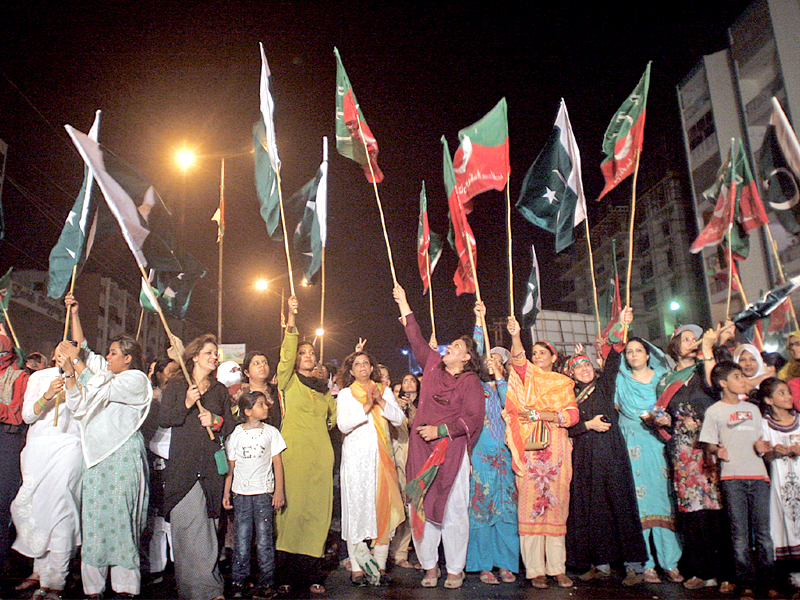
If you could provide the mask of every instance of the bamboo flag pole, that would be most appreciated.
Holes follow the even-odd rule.
[[[635,163],[632,187],[632,192],[631,211],[629,227],[628,254],[626,278],[626,306],[631,306],[631,288],[634,230],[636,206],[636,192],[641,152],[637,148],[635,151]],[[626,323],[623,333],[624,341],[627,341],[628,327]]]
[[[739,289],[740,294],[745,307],[749,305],[746,296],[745,292],[738,274],[736,272],[735,276]],[[756,340],[759,347],[763,349],[763,340],[758,328],[754,325],[754,336]]]
[[[290,293],[293,297],[295,293],[291,260],[289,249],[288,237],[285,216],[284,206],[281,187],[281,181],[280,172],[279,169],[276,173],[279,201],[281,220],[284,242],[285,253],[286,255],[290,289]]]
[[[433,298],[432,283],[432,277],[430,259],[430,248],[426,253],[426,266],[428,281],[428,287],[429,301],[430,313],[431,321],[432,333],[433,338],[438,340],[436,333],[434,314]]]
[[[56,394],[54,405],[54,410],[53,427],[58,426],[59,404],[64,397],[64,393],[63,391]],[[62,341],[67,341],[69,331],[69,327],[71,319],[71,309],[67,307]],[[71,296],[74,291],[74,287],[76,278],[77,264],[73,265],[69,293]]]
[[[217,309],[217,339],[218,343],[222,343],[222,311],[223,289],[223,263],[225,204],[224,200],[225,180],[225,158],[221,157],[220,185],[219,222],[218,261],[218,287],[217,300],[218,304]],[[281,214],[283,217],[283,210],[281,206]]]
[[[509,291],[509,299],[510,315],[515,315],[514,287],[513,269],[512,248],[512,240],[511,217],[512,214],[510,192],[510,171],[507,175],[506,192],[506,218],[507,240]]]
[[[786,281],[785,273],[779,255],[777,244],[772,235],[769,226],[765,224],[765,227],[773,253],[778,270],[780,279],[780,283],[785,283]],[[788,300],[793,329],[795,331],[799,329],[796,315],[793,303],[790,296],[787,296],[786,300]]]
[[[584,219],[590,268],[593,294],[594,305],[597,329],[597,335],[600,336],[601,328],[598,294],[594,265],[590,233],[588,222],[588,215],[584,215]]]
[[[184,361],[182,353],[178,351],[175,342],[176,337],[172,333],[162,309],[157,298],[153,295],[145,272],[143,267],[139,265],[140,270],[144,287],[147,296],[156,309],[171,345],[176,350],[177,360],[180,366],[182,372],[189,386],[193,385],[194,383]],[[206,427],[209,436],[212,441],[215,437],[211,427]],[[201,412],[206,411],[199,399],[196,404]]]
[[[364,148],[372,180],[375,196],[379,211],[382,227],[387,252],[394,286],[398,286],[391,248],[385,222],[384,213],[378,190],[374,172],[369,156],[369,152],[366,140],[363,133],[360,117],[357,111],[357,120],[359,132]]]
[[[326,289],[325,288],[325,246],[322,246],[321,257],[321,290],[320,313],[320,329],[321,333],[320,340],[320,362],[323,362],[324,358],[324,335],[325,337],[324,322],[325,296]]]
[[[726,307],[725,320],[729,319],[732,296],[733,278],[734,271],[732,246],[731,239],[732,235],[731,231],[732,225],[729,225],[728,232],[728,286]]]
[[[21,348],[20,344],[12,325],[6,308],[3,308],[3,313],[6,325],[13,340],[16,348]]]
[[[478,281],[475,260],[472,251],[472,246],[468,235],[464,235],[464,239],[466,244],[475,286],[475,292],[477,302],[482,302]],[[485,343],[484,344],[484,349],[488,356],[488,329],[484,313],[481,317],[481,326],[483,330]]]
[[[138,321],[136,336],[136,340],[138,341],[140,337],[144,318],[144,308],[140,306],[140,313]]]

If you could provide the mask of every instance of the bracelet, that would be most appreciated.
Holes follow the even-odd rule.
[[[37,400],[37,404],[43,409],[45,409],[50,401],[51,400],[47,400],[43,395],[41,398]],[[46,401],[45,402],[45,404],[42,404],[42,400]]]
[[[64,378],[74,378],[76,377],[76,373],[74,371],[73,373],[68,375],[66,374],[63,375]]]
[[[437,428],[437,434],[439,438],[442,438],[449,437],[449,431],[447,425],[439,425]]]

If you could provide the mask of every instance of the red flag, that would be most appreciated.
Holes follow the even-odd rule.
[[[729,284],[729,270],[727,266],[727,260],[724,259],[720,260],[720,269],[714,276],[717,280],[723,282],[726,288],[730,286],[732,290],[737,292],[739,291],[738,280],[738,269],[736,265],[736,258],[734,258],[732,266],[730,270],[730,275],[733,279]]]
[[[781,332],[785,329],[787,321],[787,316],[790,310],[789,298],[787,298],[772,311],[769,316],[769,320],[768,333]]]
[[[448,234],[448,240],[458,257],[458,264],[454,277],[457,296],[466,293],[475,293],[476,288],[472,265],[477,265],[477,257],[475,237],[468,222],[464,205],[457,186],[452,161],[446,139],[443,135],[443,173],[446,190],[448,194],[448,203],[450,211],[450,230]]]
[[[459,132],[460,144],[455,153],[453,160],[453,165],[459,197],[468,215],[472,210],[472,197],[491,189],[501,191],[505,188],[510,171],[507,114],[507,104],[504,97],[500,102],[479,121]]]

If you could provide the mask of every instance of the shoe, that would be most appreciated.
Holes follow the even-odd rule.
[[[500,585],[500,580],[490,571],[482,571],[479,578],[482,583],[492,585]]]
[[[421,586],[429,588],[437,587],[438,583],[438,579],[441,573],[438,566],[436,566],[434,575],[429,577],[427,574],[421,581]]]
[[[322,595],[326,593],[326,589],[323,585],[319,584],[312,584],[309,589],[310,593],[314,595]]]
[[[684,577],[680,573],[677,567],[666,571],[666,574],[670,581],[674,583],[680,583],[684,581]]]
[[[630,569],[626,573],[626,575],[622,582],[623,586],[629,587],[640,584],[644,581],[644,575],[640,573],[636,573],[634,570]]]
[[[231,586],[231,597],[235,599],[244,598],[244,588],[243,584],[233,583]]]
[[[754,600],[755,598],[755,594],[753,590],[748,588],[746,588],[741,591],[740,598],[743,600]]]
[[[568,588],[573,587],[574,583],[566,574],[562,573],[555,576],[557,582],[560,587],[564,588]]]
[[[512,583],[516,582],[517,578],[515,574],[509,570],[500,568],[498,572],[500,578],[503,583]]]
[[[280,585],[277,589],[277,593],[282,596],[289,596],[291,593],[291,586],[287,584],[282,584],[284,585]]]
[[[339,562],[339,566],[345,569],[346,570],[350,571],[352,570],[351,566],[351,562],[349,558],[346,558]]]
[[[686,589],[693,590],[699,589],[707,587],[713,587],[717,586],[717,580],[714,578],[707,580],[703,580],[698,577],[694,576],[691,578],[683,582],[683,585]]]
[[[582,581],[590,581],[596,579],[605,579],[610,577],[610,573],[607,573],[598,569],[593,565],[589,570],[579,576],[578,579]]]
[[[368,584],[363,572],[359,572],[360,574],[355,576],[351,576],[351,584],[357,587],[366,587]]]
[[[543,575],[541,576],[537,576],[531,579],[531,583],[533,587],[540,589],[546,589],[548,586],[547,577]]]
[[[456,575],[448,573],[448,574],[444,583],[444,587],[448,589],[457,589],[462,587],[465,577],[464,570],[460,573]]]
[[[40,584],[40,580],[38,578],[28,577],[19,584],[13,589],[16,591],[23,591],[37,586]]]
[[[731,594],[735,591],[736,587],[733,583],[727,581],[723,581],[720,585],[719,589],[720,593],[725,594]]]
[[[656,572],[654,568],[647,568],[644,572],[644,583],[658,584],[662,583],[662,581]]]

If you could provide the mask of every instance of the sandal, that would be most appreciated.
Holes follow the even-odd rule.
[[[479,578],[482,583],[487,584],[494,585],[498,585],[501,583],[494,574],[490,571],[482,571]]]
[[[546,589],[548,586],[547,577],[543,575],[541,576],[537,576],[531,579],[531,583],[533,587],[540,589]]]
[[[677,567],[667,570],[666,574],[667,574],[669,580],[674,583],[680,583],[684,581],[684,577],[680,573]]]
[[[395,563],[395,566],[401,568],[408,569],[412,569],[415,567],[406,559],[404,559],[400,561]]]
[[[351,574],[351,584],[358,587],[366,587],[368,584],[367,580],[366,580],[364,572],[360,571],[356,571]],[[358,575],[355,574],[358,573]]]
[[[557,582],[560,587],[564,588],[568,588],[573,587],[574,583],[566,574],[562,573],[555,576]]]
[[[516,582],[517,577],[514,573],[506,569],[501,568],[498,572],[500,578],[503,583],[512,583]]]
[[[448,573],[447,577],[444,583],[444,587],[448,589],[457,589],[462,587],[465,577],[464,570],[460,574],[452,574]]]
[[[278,586],[277,591],[278,594],[284,596],[289,596],[291,593],[291,586],[287,584],[283,584],[283,585]]]
[[[16,591],[24,591],[39,585],[40,581],[38,578],[28,577],[19,584],[13,589]]]
[[[644,582],[652,584],[658,584],[662,583],[661,579],[653,568],[647,568],[644,572]]]
[[[326,593],[326,590],[324,586],[316,583],[311,585],[309,589],[310,593],[314,594],[315,595],[321,595]]]
[[[421,581],[421,586],[423,587],[430,588],[437,587],[438,583],[438,579],[440,576],[440,571],[438,566],[436,566],[434,575],[430,576],[426,575]]]

